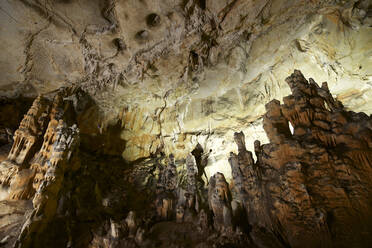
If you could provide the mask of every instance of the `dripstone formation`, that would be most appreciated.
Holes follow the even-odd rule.
[[[325,82],[320,88],[312,79],[306,80],[300,71],[296,71],[285,80],[291,88],[292,94],[284,98],[282,104],[276,99],[266,104],[266,113],[263,118],[263,126],[270,141],[268,144],[254,143],[255,158],[246,148],[244,132],[235,132],[234,137],[238,150],[237,154],[231,152],[226,165],[230,164],[232,172],[232,181],[228,182],[223,173],[217,172],[206,180],[204,170],[211,150],[207,152],[199,145],[183,159],[175,159],[173,154],[166,155],[165,151],[159,150],[148,158],[130,163],[126,162],[112,149],[117,143],[110,143],[110,139],[115,133],[115,128],[127,124],[119,122],[109,128],[102,128],[102,134],[89,135],[86,112],[93,113],[93,104],[80,88],[65,88],[57,92],[53,98],[38,96],[14,133],[14,140],[8,156],[0,165],[0,184],[6,195],[1,203],[4,207],[3,214],[9,216],[8,226],[0,226],[0,245],[6,247],[211,247],[294,247],[368,247],[372,242],[372,118],[363,113],[356,113],[346,110],[340,101],[333,98]],[[151,23],[159,21],[154,17]]]
[[[264,247],[274,245],[265,243],[272,240],[279,247],[367,247],[371,244],[372,184],[371,180],[372,166],[372,119],[363,113],[356,113],[345,110],[341,103],[332,97],[325,82],[320,88],[312,79],[307,81],[299,70],[286,79],[291,89],[292,95],[285,97],[282,104],[275,99],[266,105],[267,112],[264,117],[264,128],[270,140],[269,144],[262,145],[255,143],[257,162],[253,161],[251,152],[245,151],[244,134],[236,132],[235,139],[239,149],[238,155],[232,154],[229,161],[232,167],[236,191],[247,212],[247,220],[252,227],[251,236],[256,243]],[[293,135],[289,127],[289,122],[294,127]]]

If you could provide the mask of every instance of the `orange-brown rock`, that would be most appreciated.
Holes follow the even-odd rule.
[[[60,198],[60,193],[63,184],[65,172],[72,169],[76,162],[71,160],[72,155],[78,147],[79,141],[79,131],[75,124],[69,128],[61,118],[56,126],[53,142],[50,147],[49,156],[48,160],[45,161],[47,169],[33,199],[34,210],[29,219],[24,226],[18,241],[23,247],[34,247],[40,246],[40,237],[30,234],[35,233],[42,234],[51,220],[56,216]]]
[[[29,162],[40,147],[42,140],[42,135],[49,120],[49,101],[41,96],[39,96],[33,103],[31,107],[21,122],[18,129],[14,132],[14,142],[6,160],[0,164],[0,184],[4,187],[9,187],[9,199],[26,199],[31,197],[34,192],[32,189],[32,183],[30,183],[34,175],[33,171],[29,170]]]
[[[223,174],[218,172],[210,178],[209,182],[208,197],[209,207],[213,213],[214,226],[216,230],[221,231],[232,227],[232,222],[231,199],[231,195],[228,184]]]
[[[41,148],[34,158],[31,162],[30,168],[34,173],[33,184],[32,186],[35,191],[37,191],[40,185],[44,181],[44,176],[48,169],[51,165],[53,152],[55,151],[55,143],[57,142],[58,134],[57,129],[66,124],[64,122],[62,118],[64,113],[63,108],[63,102],[61,94],[57,94],[54,99],[52,109],[50,115],[50,120],[47,128],[44,135],[44,139]]]
[[[363,113],[356,113],[345,110],[341,103],[333,98],[325,82],[320,88],[312,79],[307,81],[299,70],[286,79],[293,94],[284,98],[284,105],[275,99],[266,105],[267,112],[264,117],[264,128],[271,143],[262,146],[257,142],[254,147],[258,160],[253,164],[250,153],[245,150],[242,134],[236,134],[236,139],[239,149],[239,155],[232,154],[230,160],[236,190],[248,213],[248,220],[252,227],[251,235],[256,244],[261,246],[282,247],[367,247],[371,244],[372,194],[372,119]],[[292,135],[289,126],[289,121],[295,130]]]
[[[243,132],[233,134],[238,148],[238,154],[230,153],[229,161],[232,171],[233,183],[229,184],[222,173],[218,172],[207,181],[207,187],[201,180],[211,150],[205,153],[199,144],[185,159],[177,160],[171,154],[166,166],[162,165],[166,155],[160,150],[147,159],[128,164],[119,156],[106,157],[102,154],[93,154],[79,145],[80,136],[77,106],[77,98],[70,96],[71,92],[60,91],[56,96],[49,112],[44,112],[49,122],[47,128],[36,136],[38,140],[31,146],[20,143],[14,146],[14,152],[23,146],[27,153],[15,152],[15,159],[4,161],[0,167],[1,181],[10,199],[32,199],[33,207],[24,224],[15,246],[20,247],[68,247],[153,247],[217,247],[368,247],[371,241],[372,205],[371,194],[372,188],[371,175],[372,125],[371,118],[364,114],[346,111],[342,104],[333,98],[325,82],[320,88],[312,79],[307,81],[298,70],[287,79],[293,94],[284,99],[284,103],[274,100],[267,104],[263,122],[270,143],[262,145],[258,140],[254,142],[255,161],[252,153],[246,149],[246,138]],[[27,140],[27,132],[35,133],[37,107],[41,97],[30,110],[17,133],[19,140]],[[116,132],[102,133],[109,140]],[[33,146],[39,147],[35,153]]]
[[[160,173],[157,187],[156,208],[158,217],[165,220],[172,218],[173,212],[175,208],[176,193],[177,183],[177,171],[173,155],[171,154],[169,157],[169,162],[167,166]]]
[[[11,150],[7,159],[19,165],[23,165],[29,161],[37,150],[38,149],[37,144],[40,143],[41,137],[44,131],[49,120],[48,116],[49,106],[47,101],[43,97],[39,96],[34,102],[30,109],[24,117],[20,124],[19,128],[15,131],[14,138],[14,142]]]

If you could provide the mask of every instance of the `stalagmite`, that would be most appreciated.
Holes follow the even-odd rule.
[[[155,248],[370,248],[372,241],[372,31],[372,0],[104,0],[0,1],[0,248]]]
[[[351,245],[363,247],[366,243],[362,235],[370,229],[371,209],[371,180],[370,182],[372,148],[370,144],[372,137],[369,124],[370,118],[363,114],[346,111],[340,102],[334,100],[325,84],[320,89],[312,79],[309,84],[300,71],[295,71],[286,81],[291,87],[292,95],[285,97],[282,105],[276,99],[266,105],[267,112],[264,118],[264,128],[271,142],[262,146],[258,142],[254,144],[258,162],[252,164],[251,156],[246,156],[243,133],[235,133],[235,139],[239,149],[239,155],[231,154],[230,161],[232,168],[235,187],[247,211],[248,221],[253,227],[257,225],[265,231],[265,235],[254,230],[251,234],[257,240],[269,233],[276,242],[293,247],[323,247]],[[294,135],[290,134],[288,127],[289,120],[294,128]],[[353,230],[348,229],[353,225]]]

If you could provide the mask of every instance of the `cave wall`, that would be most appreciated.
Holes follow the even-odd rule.
[[[47,93],[51,94],[61,86],[80,85],[93,97],[99,107],[99,117],[90,119],[89,133],[98,135],[108,127],[117,125],[118,120],[123,120],[118,149],[113,152],[122,155],[128,162],[149,157],[159,150],[175,154],[177,160],[185,157],[199,142],[206,152],[212,149],[208,170],[208,176],[219,170],[228,176],[231,172],[226,163],[218,163],[222,158],[227,159],[224,149],[235,149],[233,140],[221,137],[232,137],[233,132],[243,130],[247,134],[247,144],[253,144],[254,138],[266,143],[267,139],[261,125],[265,103],[275,98],[280,99],[291,91],[283,81],[292,70],[299,69],[306,75],[312,75],[317,82],[327,81],[332,93],[350,109],[371,114],[371,65],[370,61],[371,45],[371,1],[317,1],[291,0],[229,1],[225,0],[189,1],[117,1],[110,0],[80,1],[50,1],[26,0],[1,2],[0,18],[5,28],[0,29],[2,42],[0,92],[3,97],[13,97],[20,94],[29,97]],[[253,124],[246,126],[247,121]]]
[[[286,0],[51,0],[0,1],[0,183],[1,214],[0,219],[0,246],[43,247],[72,245],[78,247],[196,246],[239,247],[368,247],[370,234],[371,117],[372,81],[372,2],[368,0]],[[304,77],[297,72],[285,80],[296,69],[302,70]]]
[[[370,244],[371,196],[370,176],[371,172],[371,117],[363,113],[356,113],[345,109],[341,102],[332,97],[325,82],[320,86],[312,79],[306,80],[300,71],[295,71],[286,81],[290,87],[292,94],[283,98],[283,105],[276,99],[266,104],[263,125],[271,143],[261,145],[259,141],[255,142],[256,162],[252,158],[252,153],[246,150],[243,132],[235,133],[234,137],[239,149],[238,155],[231,153],[229,161],[232,167],[234,185],[241,202],[245,207],[249,222],[253,227],[251,233],[252,238],[264,246],[271,246],[265,243],[273,238],[288,247],[366,247]],[[266,230],[267,238],[263,234],[262,229]],[[293,127],[293,131],[289,127],[289,122]]]
[[[181,159],[176,160],[176,156],[159,151],[150,157],[129,163],[118,153],[109,154],[105,147],[90,149],[84,142],[95,140],[98,144],[103,139],[109,142],[124,122],[103,130],[101,136],[87,138],[81,135],[85,125],[79,121],[92,106],[85,104],[90,98],[79,88],[61,88],[51,101],[41,96],[36,98],[15,132],[13,145],[6,160],[0,162],[0,181],[2,214],[0,218],[0,237],[2,247],[32,247],[221,247],[369,247],[371,241],[372,205],[371,201],[372,149],[372,119],[366,113],[346,110],[342,102],[333,97],[326,82],[319,85],[311,77],[307,80],[300,71],[296,70],[285,80],[291,90],[291,94],[283,98],[283,103],[275,99],[267,103],[262,126],[269,140],[266,144],[256,139],[253,144],[255,157],[252,152],[247,150],[246,134],[240,131],[224,138],[234,140],[237,150],[225,150],[232,173],[230,181],[219,170],[209,177],[203,170],[208,164],[210,153],[199,144],[191,152]]]

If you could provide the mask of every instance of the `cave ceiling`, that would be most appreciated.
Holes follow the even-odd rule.
[[[230,169],[226,164],[228,152],[236,150],[233,140],[233,132],[244,130],[249,150],[253,150],[253,140],[268,141],[261,125],[266,103],[275,98],[280,99],[289,94],[290,90],[284,79],[296,69],[320,83],[326,81],[333,96],[351,110],[372,114],[372,22],[371,1],[313,0],[146,0],[25,0],[15,1],[0,1],[0,96],[10,98],[22,96],[34,98],[40,94],[51,97],[60,87],[79,86],[93,98],[99,108],[98,114],[85,117],[90,126],[80,132],[98,135],[111,125],[121,121],[121,128],[116,137],[125,142],[123,149],[116,151],[128,162],[148,157],[161,148],[167,154],[174,153],[176,158],[183,158],[199,144],[206,150],[211,150],[209,176],[220,170],[229,179]]]
[[[372,0],[0,0],[0,248],[66,247],[83,248],[122,247],[273,248],[370,248],[372,240]]]

